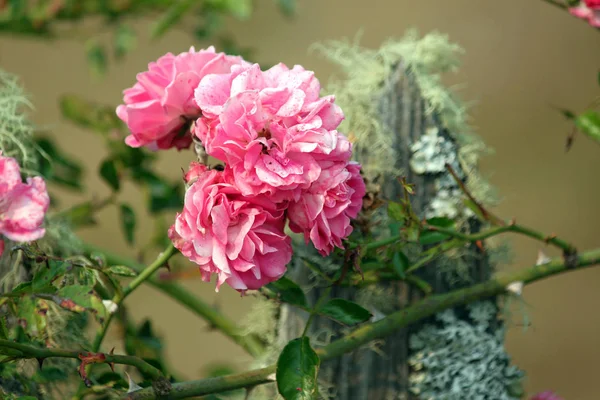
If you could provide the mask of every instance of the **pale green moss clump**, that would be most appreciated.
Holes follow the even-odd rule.
[[[413,76],[426,103],[426,113],[436,114],[458,144],[457,157],[467,175],[469,188],[482,200],[488,203],[496,202],[494,194],[487,183],[478,176],[476,165],[481,154],[488,151],[483,142],[474,134],[467,121],[467,107],[457,99],[453,91],[442,84],[442,74],[456,70],[460,64],[459,56],[462,52],[460,47],[450,42],[447,36],[434,32],[419,38],[416,32],[411,31],[399,40],[389,40],[378,49],[369,49],[360,47],[357,41],[333,41],[314,46],[327,58],[340,66],[346,77],[342,80],[334,80],[326,87],[329,93],[335,94],[337,103],[342,107],[346,117],[340,128],[343,132],[347,133],[354,143],[356,156],[363,165],[363,172],[371,180],[381,175],[393,178],[403,172],[394,169],[397,156],[391,144],[393,132],[387,132],[379,122],[378,105],[382,84],[396,66],[401,62],[407,72]]]

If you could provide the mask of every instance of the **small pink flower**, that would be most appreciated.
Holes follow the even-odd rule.
[[[148,65],[148,71],[137,74],[137,81],[134,86],[124,91],[124,104],[117,107],[117,116],[127,124],[131,134],[125,140],[130,147],[146,146],[153,150],[175,147],[179,149],[188,148],[192,140],[188,130],[190,121],[200,116],[200,111],[193,98],[194,90],[205,75],[223,73],[229,73],[232,66],[246,63],[239,57],[229,56],[222,53],[216,53],[213,47],[196,52],[193,46],[189,51],[176,55],[168,53]]]
[[[555,392],[550,391],[546,391],[537,394],[530,398],[530,400],[564,400],[564,399],[554,393]]]
[[[360,175],[360,165],[354,162],[346,164],[333,162],[327,168],[323,170],[318,180],[314,182],[308,190],[303,192],[299,200],[290,204],[288,210],[288,215],[290,222],[290,229],[295,232],[304,234],[306,242],[310,240],[318,251],[324,256],[329,254],[336,247],[343,248],[342,241],[352,232],[351,219],[356,218],[362,206],[362,199],[366,192],[364,181]]]
[[[317,160],[331,154],[338,146],[340,134],[335,130],[343,119],[343,112],[334,102],[334,96],[319,97],[320,85],[313,72],[304,70],[300,65],[290,69],[283,64],[279,64],[264,72],[256,64],[251,66],[234,66],[229,74],[219,74],[207,75],[200,83],[195,92],[195,99],[204,116],[196,122],[194,133],[203,142],[208,154],[225,162],[232,171],[236,183],[245,196],[268,194],[276,202],[299,198],[300,191],[308,188],[320,176],[321,168]],[[351,152],[338,155],[348,157],[344,161],[348,162]]]
[[[25,184],[22,181],[17,160],[9,157],[5,157],[0,154],[0,234],[9,239],[18,242],[27,242],[37,240],[44,236],[45,231],[42,227],[45,215],[50,202],[45,183],[41,177],[28,178]],[[1,241],[0,255],[4,249],[4,243]]]
[[[292,254],[291,240],[283,231],[285,222],[284,212],[264,196],[249,198],[243,197],[232,182],[229,171],[208,170],[205,166],[196,163],[191,166],[194,181],[186,192],[183,212],[177,215],[175,224],[169,229],[169,237],[184,256],[199,265],[203,280],[210,281],[211,274],[217,274],[217,291],[223,282],[240,291],[258,288],[283,276]]]
[[[573,15],[577,17],[582,19],[586,19],[591,26],[598,28],[600,28],[600,0],[586,0],[579,3],[579,5],[575,7],[569,8],[569,12]]]

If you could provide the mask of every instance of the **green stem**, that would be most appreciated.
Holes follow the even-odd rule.
[[[123,296],[121,300],[122,301],[132,292],[138,287],[145,281],[151,277],[157,270],[165,265],[168,261],[175,253],[176,251],[173,245],[170,245],[153,263],[146,268],[133,280],[129,284],[123,291]]]
[[[524,226],[513,223],[492,228],[488,230],[472,234],[465,234],[452,229],[444,228],[436,226],[425,225],[424,229],[438,232],[446,234],[449,236],[470,242],[474,242],[479,240],[483,240],[506,232],[511,232],[520,234],[554,246],[560,249],[567,254],[572,254],[576,253],[576,248],[565,241],[558,238],[552,235],[547,235]]]
[[[328,298],[329,294],[330,293],[333,286],[328,286],[324,291],[322,295],[320,296],[313,309],[310,310],[310,315],[306,323],[305,327],[303,331],[302,336],[306,336],[314,318],[316,314],[318,314],[320,308],[323,302]]]
[[[81,352],[56,349],[41,348],[21,343],[14,342],[9,340],[0,339],[0,349],[9,349],[14,351],[15,356],[19,358],[42,359],[54,357],[79,359]],[[133,366],[143,373],[147,374],[154,379],[163,377],[161,371],[139,358],[134,356],[104,354],[105,359],[104,363],[113,363]]]
[[[220,331],[227,336],[253,356],[260,356],[264,351],[264,347],[260,339],[253,335],[244,335],[241,330],[235,323],[180,285],[170,282],[162,282],[155,278],[149,278],[146,282],[163,292],[197,315],[206,320],[211,326]],[[139,272],[143,270],[143,265],[137,262],[121,256],[113,254],[105,250],[90,244],[84,243],[84,248],[87,253],[98,252],[104,254],[109,264],[128,266]]]
[[[123,295],[116,294],[113,299],[113,302],[118,306],[138,287],[145,281],[151,277],[158,269],[164,266],[167,262],[176,252],[174,246],[170,245],[166,250],[159,255],[155,261],[141,271],[129,284],[123,291]],[[99,330],[93,342],[92,351],[96,352],[100,350],[101,345],[112,320],[114,314],[110,313]]]
[[[503,294],[510,283],[517,282],[522,282],[526,285],[559,274],[580,269],[574,267],[586,267],[600,263],[600,249],[595,249],[578,255],[576,263],[567,263],[561,258],[554,258],[549,263],[510,273],[504,273],[485,282],[444,294],[437,295],[428,297],[410,306],[395,312],[376,322],[363,325],[342,338],[316,351],[323,362],[355,350],[373,340],[386,337],[398,330],[444,310],[471,302]],[[276,366],[272,365],[262,369],[216,378],[183,382],[174,384],[170,393],[170,399],[180,399],[195,396],[199,396],[227,391],[233,389],[263,384],[272,381],[270,376],[276,371]],[[133,400],[156,399],[151,387],[128,394],[124,398]]]

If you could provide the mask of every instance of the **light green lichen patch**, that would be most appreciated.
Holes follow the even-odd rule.
[[[484,400],[490,399],[499,400],[518,400],[522,394],[521,381],[524,375],[518,368],[510,365],[510,360],[504,348],[504,329],[491,328],[497,317],[497,309],[494,303],[487,301],[470,304],[467,308],[468,318],[458,318],[454,310],[447,310],[437,315],[435,322],[421,327],[410,339],[410,348],[413,354],[410,360],[412,371],[410,377],[410,390],[424,400],[461,400],[465,399]]]

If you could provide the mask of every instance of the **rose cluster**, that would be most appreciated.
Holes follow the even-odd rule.
[[[50,202],[45,183],[43,179],[39,177],[28,178],[25,184],[22,180],[19,165],[14,158],[2,156],[0,151],[0,256],[3,252],[5,245],[2,237],[18,242],[27,242],[37,240],[44,236],[45,232],[43,225],[44,217]]]
[[[573,15],[579,18],[587,20],[590,25],[597,28],[600,28],[600,0],[584,0],[579,2],[578,6],[569,8],[569,12]]]
[[[217,53],[211,48],[197,52],[193,49],[178,55],[167,54],[149,65],[148,71],[138,74],[136,84],[124,92],[124,105],[117,107],[117,114],[129,127],[131,134],[125,141],[131,146],[157,149],[189,147],[194,137],[202,143],[207,154],[223,162],[223,168],[218,170],[193,162],[185,177],[187,188],[183,209],[169,231],[170,238],[181,253],[199,266],[203,279],[208,281],[213,273],[217,275],[217,290],[223,282],[240,291],[257,288],[282,277],[292,256],[291,239],[283,232],[287,223],[291,231],[302,234],[323,255],[328,255],[336,247],[342,248],[342,242],[352,231],[351,221],[360,211],[365,190],[359,164],[351,161],[352,147],[347,138],[336,130],[344,117],[333,96],[320,96],[320,84],[313,72],[296,65],[292,68],[279,64],[265,71],[239,58]]]

